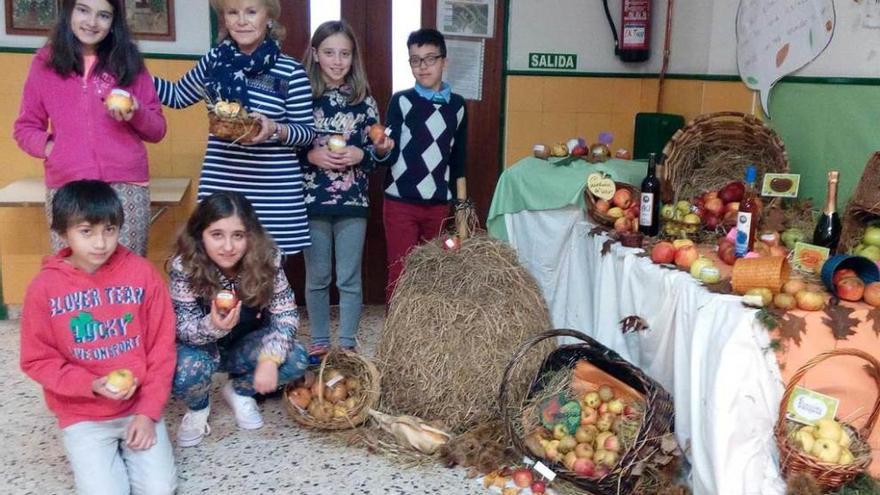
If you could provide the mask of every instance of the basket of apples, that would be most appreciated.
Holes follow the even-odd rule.
[[[639,216],[639,200],[640,194],[637,188],[629,184],[606,178],[607,182],[613,182],[614,192],[610,199],[604,199],[596,196],[587,189],[585,195],[587,212],[591,220],[596,224],[611,228],[620,233],[637,230],[637,223]]]
[[[674,409],[671,397],[659,384],[611,350],[582,333],[571,330],[551,330],[536,335],[522,344],[508,364],[500,387],[498,401],[502,412],[505,431],[511,442],[521,454],[541,461],[562,478],[591,493],[629,493],[638,483],[638,474],[633,472],[635,466],[658,451],[663,437],[670,432],[674,421]],[[522,369],[520,364],[532,362],[528,352],[545,339],[572,337],[584,343],[563,345],[550,352],[543,361],[527,392],[509,390],[510,378]]]
[[[880,392],[880,363],[871,355],[858,349],[840,348],[815,356],[797,371],[788,384],[780,404],[778,420],[775,429],[775,436],[780,452],[780,461],[784,476],[788,478],[797,473],[806,473],[812,476],[824,491],[834,491],[851,481],[871,464],[871,446],[866,442],[874,428],[880,410],[880,394],[876,398],[870,414],[863,427],[858,429],[849,424],[830,419],[821,419],[814,424],[805,426],[786,417],[788,405],[796,385],[800,383],[806,373],[821,362],[833,357],[850,356],[868,361],[869,374],[873,377]]]
[[[364,422],[369,415],[369,411],[378,403],[379,395],[380,375],[375,365],[359,354],[341,349],[335,349],[325,354],[318,368],[307,370],[303,377],[287,386],[284,391],[284,402],[292,418],[298,423],[308,427],[326,430],[352,429]]]

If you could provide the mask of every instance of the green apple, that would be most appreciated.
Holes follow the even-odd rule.
[[[880,227],[873,225],[866,228],[863,236],[862,243],[873,246],[877,246],[880,247]]]
[[[676,204],[675,208],[683,214],[685,214],[690,213],[691,209],[691,203],[685,200],[679,200]]]
[[[827,439],[837,443],[840,439],[843,430],[840,424],[836,421],[829,419],[822,419],[816,422],[816,431],[815,435],[817,439]]]
[[[880,247],[873,245],[867,245],[860,251],[859,255],[869,259],[875,263],[880,261]]]
[[[666,220],[670,220],[674,218],[675,212],[675,206],[667,204],[662,206],[661,211],[661,217]]]
[[[712,260],[706,257],[701,256],[692,263],[690,268],[690,272],[691,276],[695,278],[700,279],[701,272],[704,267],[715,266]]]
[[[823,462],[828,463],[837,463],[840,457],[841,451],[842,449],[839,444],[832,440],[824,438],[820,438],[815,441],[811,450],[811,454]]]
[[[781,236],[781,239],[783,243],[789,250],[793,250],[797,242],[803,241],[806,237],[805,233],[801,230],[796,228],[791,228],[784,231]]]

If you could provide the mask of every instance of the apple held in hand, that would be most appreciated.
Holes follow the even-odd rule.
[[[225,289],[218,292],[214,299],[215,306],[222,311],[229,311],[237,305],[238,299],[235,294],[234,291]]]
[[[389,134],[388,130],[382,125],[377,123],[369,127],[368,135],[373,144],[376,145],[383,141],[385,137]]]
[[[117,110],[126,114],[132,111],[133,103],[130,93],[124,90],[116,88],[112,90],[105,100],[105,104],[109,110]]]
[[[107,375],[107,380],[105,384],[106,388],[113,393],[127,393],[134,385],[134,374],[128,369],[119,369],[113,371]]]
[[[330,151],[337,152],[343,149],[347,146],[347,142],[344,136],[340,135],[331,135],[327,142],[327,146]]]

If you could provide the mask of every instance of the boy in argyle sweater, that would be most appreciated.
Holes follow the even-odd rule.
[[[446,45],[443,35],[434,29],[421,29],[410,34],[407,41],[410,67],[415,78],[415,87],[392,95],[387,114],[387,124],[391,131],[391,138],[400,145],[390,152],[386,162],[389,166],[385,181],[385,195],[383,207],[383,220],[387,247],[388,281],[386,288],[386,306],[390,300],[403,267],[403,259],[413,247],[438,236],[443,222],[450,214],[450,204],[456,196],[455,186],[457,179],[465,177],[465,152],[467,129],[465,102],[460,95],[452,93],[449,84],[441,80],[446,66]]]

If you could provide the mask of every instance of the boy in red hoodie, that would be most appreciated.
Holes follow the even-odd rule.
[[[170,494],[176,490],[176,476],[172,448],[161,414],[169,396],[176,361],[174,314],[166,284],[150,263],[117,243],[124,217],[122,205],[113,189],[102,181],[84,180],[69,183],[58,190],[53,202],[52,227],[70,246],[45,259],[40,272],[27,288],[21,327],[21,369],[43,387],[47,407],[57,416],[67,455],[74,473],[78,494]],[[129,370],[134,379],[130,387],[107,380],[112,371]]]

